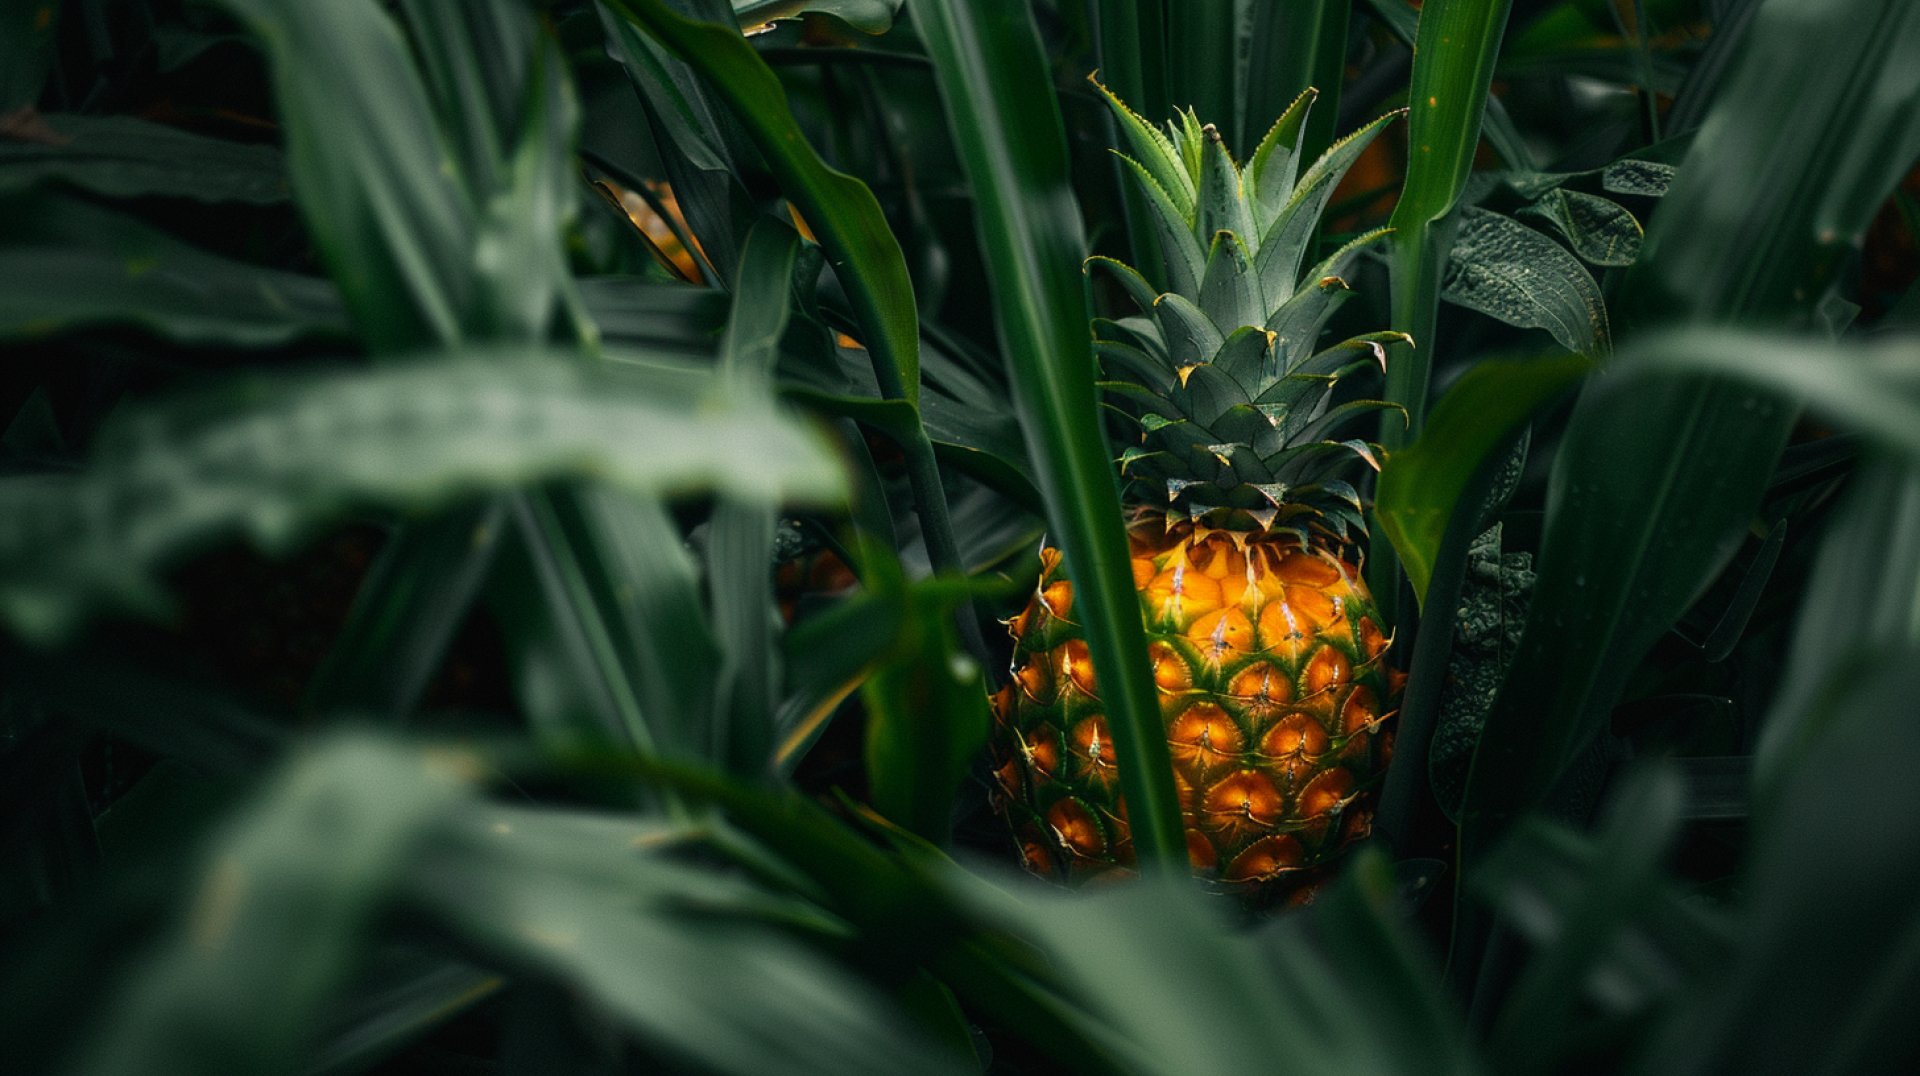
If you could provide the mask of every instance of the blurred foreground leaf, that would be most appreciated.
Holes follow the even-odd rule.
[[[305,338],[348,339],[352,333],[335,286],[328,280],[249,264],[199,249],[133,217],[73,198],[42,194],[0,199],[0,221],[4,221],[9,242],[0,247],[0,278],[9,282],[0,291],[0,339],[32,339],[96,326],[129,325],[179,343],[266,348]]]
[[[350,508],[371,506],[428,511],[466,495],[563,477],[594,477],[636,493],[671,495],[712,488],[746,499],[828,501],[843,495],[843,481],[831,452],[812,432],[781,416],[770,401],[725,392],[708,370],[625,361],[594,366],[564,353],[510,351],[481,358],[425,360],[375,371],[245,380],[179,397],[125,416],[96,446],[93,466],[82,475],[29,475],[0,482],[0,610],[19,632],[41,640],[66,633],[94,600],[154,610],[165,606],[152,572],[197,543],[240,530],[268,549],[282,548],[307,528]]]

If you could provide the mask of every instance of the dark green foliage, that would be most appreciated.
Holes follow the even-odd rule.
[[[1920,9],[1902,0],[971,2],[948,0],[0,1],[0,1025],[0,1067],[23,1072],[1495,1072],[1792,1073],[1913,1070],[1920,690],[1920,357],[1912,168],[1920,152]],[[1180,816],[1128,572],[1115,460],[1152,472],[1153,391],[1104,413],[1096,384],[1143,379],[1236,429],[1265,423],[1264,327],[1322,374],[1301,429],[1393,402],[1373,501],[1368,568],[1409,680],[1373,833],[1311,905],[1249,918],[1182,884]],[[1068,552],[1148,878],[1107,892],[1058,892],[1016,872],[979,753],[1011,645],[996,625],[1032,588],[1041,533]],[[1221,270],[1247,257],[1295,298],[1273,315]],[[1165,148],[1109,110],[1103,88],[1154,120],[1198,108]],[[1263,264],[1244,236],[1272,228],[1299,248]]]

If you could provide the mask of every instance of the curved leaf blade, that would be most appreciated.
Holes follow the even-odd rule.
[[[1010,362],[1016,405],[1055,533],[1068,558],[1094,661],[1101,675],[1136,846],[1146,869],[1185,873],[1187,853],[1158,700],[1148,673],[1144,637],[1109,451],[1098,417],[1088,313],[1080,265],[1086,251],[1070,186],[1061,120],[1031,15],[1019,5],[975,5],[953,0],[912,0],[911,9],[934,58],[948,123],[977,196],[979,239],[986,250],[1002,352]]]
[[[706,371],[652,364],[589,365],[566,354],[514,352],[462,360],[445,357],[384,369],[229,383],[143,410],[100,439],[91,468],[78,475],[31,475],[0,481],[0,615],[29,638],[50,639],[69,632],[90,605],[105,601],[151,610],[165,607],[154,571],[190,547],[221,534],[243,532],[270,549],[283,546],[312,524],[360,504],[426,512],[471,494],[562,477],[593,477],[638,494],[669,495],[710,488],[750,501],[831,500],[844,495],[843,480],[831,450],[815,433],[778,414],[769,401],[716,390],[717,381]]]

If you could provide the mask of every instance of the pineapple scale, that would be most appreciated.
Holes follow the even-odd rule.
[[[1132,562],[1194,870],[1221,883],[1273,891],[1313,882],[1319,868],[1369,828],[1368,796],[1386,763],[1391,737],[1385,727],[1400,686],[1383,659],[1390,641],[1356,567],[1326,548],[1302,544],[1295,532],[1201,530],[1148,516],[1131,527]],[[1035,596],[1009,626],[1015,641],[1013,678],[994,698],[996,805],[1010,817],[1022,859],[1035,874],[1070,882],[1131,874],[1135,862],[1115,754],[1083,633],[1073,617],[1073,591],[1056,550],[1048,548]]]

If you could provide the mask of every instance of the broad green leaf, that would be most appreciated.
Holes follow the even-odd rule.
[[[1577,191],[1553,190],[1533,206],[1523,207],[1516,216],[1544,221],[1566,239],[1580,257],[1591,264],[1606,267],[1624,267],[1632,264],[1638,255],[1643,235],[1639,222],[1623,207],[1605,198]]]
[[[1006,900],[987,907],[1010,918],[1044,951],[1067,996],[1081,999],[1105,1024],[1122,1030],[1127,1053],[1121,1071],[1157,1074],[1234,1071],[1292,1064],[1311,1071],[1388,1073],[1467,1073],[1478,1072],[1440,990],[1436,971],[1398,919],[1389,866],[1375,854],[1352,862],[1341,881],[1319,897],[1310,911],[1244,933],[1231,931],[1217,904],[1186,884],[1147,881],[1076,899],[1037,893],[1017,905]]]
[[[1635,340],[1594,387],[1598,392],[1640,395],[1680,374],[1708,374],[1798,401],[1829,421],[1911,457],[1920,458],[1920,340],[1910,335],[1882,336],[1869,342],[1833,343],[1819,338],[1726,329],[1694,329],[1645,334]]]
[[[1920,1034],[1906,1002],[1920,986],[1920,919],[1911,896],[1920,880],[1920,786],[1903,777],[1920,763],[1920,725],[1911,720],[1911,701],[1920,689],[1920,652],[1907,645],[1883,649],[1880,660],[1830,682],[1815,705],[1825,714],[1822,727],[1795,748],[1794,764],[1782,770],[1752,820],[1743,912],[1726,974],[1706,979],[1685,1005],[1675,1005],[1632,1072],[1686,1074],[1738,1071],[1765,1074],[1836,1073],[1908,1068],[1920,1051]]]
[[[1391,540],[1417,596],[1424,600],[1443,539],[1454,516],[1478,509],[1461,495],[1495,450],[1512,440],[1530,416],[1547,403],[1574,388],[1592,367],[1591,360],[1579,354],[1523,359],[1485,360],[1472,367],[1435,407],[1427,431],[1412,446],[1390,453],[1382,468],[1374,510],[1382,531]]]
[[[844,490],[832,453],[811,432],[778,415],[769,402],[720,391],[707,371],[630,362],[593,366],[563,354],[520,351],[464,361],[446,358],[388,369],[230,382],[128,414],[96,444],[92,465],[80,475],[22,475],[0,484],[0,563],[0,607],[18,632],[40,639],[65,634],[92,601],[109,600],[151,610],[165,605],[152,572],[195,545],[240,530],[268,548],[282,548],[311,525],[361,504],[420,511],[441,507],[463,496],[566,476],[595,477],[635,493],[669,495],[710,488],[747,499],[831,500]]]
[[[134,218],[74,198],[32,195],[0,200],[0,220],[5,220],[9,241],[0,248],[0,275],[10,283],[0,290],[0,339],[32,339],[98,326],[130,325],[177,343],[237,347],[273,347],[304,339],[347,340],[351,331],[336,288],[328,280],[252,265],[203,251]]]
[[[1604,355],[1609,345],[1608,317],[1599,289],[1586,269],[1559,244],[1507,217],[1476,207],[1460,210],[1458,231],[1440,285],[1440,297],[1516,326],[1545,329],[1566,350],[1592,356]]]
[[[777,920],[811,921],[816,931],[831,928],[833,921],[802,904],[770,898],[744,881],[683,864],[650,850],[671,847],[676,833],[656,822],[628,817],[496,807],[470,810],[410,865],[401,882],[412,901],[480,949],[518,968],[557,978],[593,1000],[619,1023],[676,1060],[721,1072],[870,1073],[957,1073],[965,1070],[949,1051],[921,1037],[887,996],[778,927]]]
[[[914,0],[910,8],[934,58],[951,131],[976,194],[976,225],[988,266],[1001,349],[1010,364],[1015,399],[1054,535],[1067,555],[1094,662],[1102,671],[1108,720],[1113,730],[1136,846],[1149,869],[1186,873],[1185,847],[1156,693],[1152,687],[1110,456],[1097,412],[1085,293],[1079,265],[1086,252],[1068,176],[1062,127],[1034,25],[1026,10],[1008,6],[986,8],[944,0]]]
[[[462,780],[452,760],[394,749],[362,735],[339,735],[298,753],[217,832],[196,866],[187,900],[92,1032],[82,1038],[75,1071],[119,1073],[273,1072],[298,1067],[326,1004],[357,964],[376,914],[385,906],[401,873],[459,802]]]
[[[1756,753],[1754,781],[1757,797],[1777,805],[1804,752],[1839,714],[1828,702],[1833,693],[1903,648],[1920,645],[1920,561],[1912,552],[1920,541],[1920,486],[1913,458],[1902,461],[1869,458],[1852,481],[1844,502],[1828,525],[1798,616],[1781,686],[1762,728]]]
[[[297,199],[324,264],[339,285],[363,337],[378,351],[456,342],[465,336],[463,321],[474,298],[472,246],[477,214],[452,167],[451,154],[407,45],[392,20],[373,0],[348,0],[318,5],[282,0],[222,0],[267,49],[277,107],[285,127],[287,162]]]
[[[1468,858],[1518,812],[1540,800],[1604,726],[1606,716],[1640,659],[1718,573],[1743,538],[1799,409],[1776,395],[1720,378],[1684,374],[1634,392],[1590,392],[1574,409],[1551,475],[1534,604],[1511,677],[1488,721],[1470,778],[1462,837]],[[1895,43],[1920,33],[1920,8],[1887,0],[1810,0],[1764,4],[1737,70],[1679,170],[1614,310],[1631,325],[1679,321],[1809,327],[1848,243],[1859,234],[1920,147],[1920,74]]]
[[[1594,874],[1578,897],[1565,910],[1566,922],[1549,942],[1538,944],[1506,1000],[1485,1047],[1494,1068],[1501,1071],[1549,1071],[1560,1059],[1556,1054],[1573,1036],[1575,1020],[1587,1003],[1585,987],[1611,947],[1626,932],[1635,909],[1655,896],[1663,860],[1678,832],[1684,787],[1672,768],[1657,768],[1637,774],[1625,782],[1597,836],[1596,859],[1607,868]]]
[[[56,181],[111,198],[168,197],[215,203],[271,204],[289,200],[290,190],[281,151],[269,145],[241,143],[208,137],[129,116],[91,116],[76,114],[44,114],[38,117],[55,140],[0,140],[0,191],[9,193]]]

